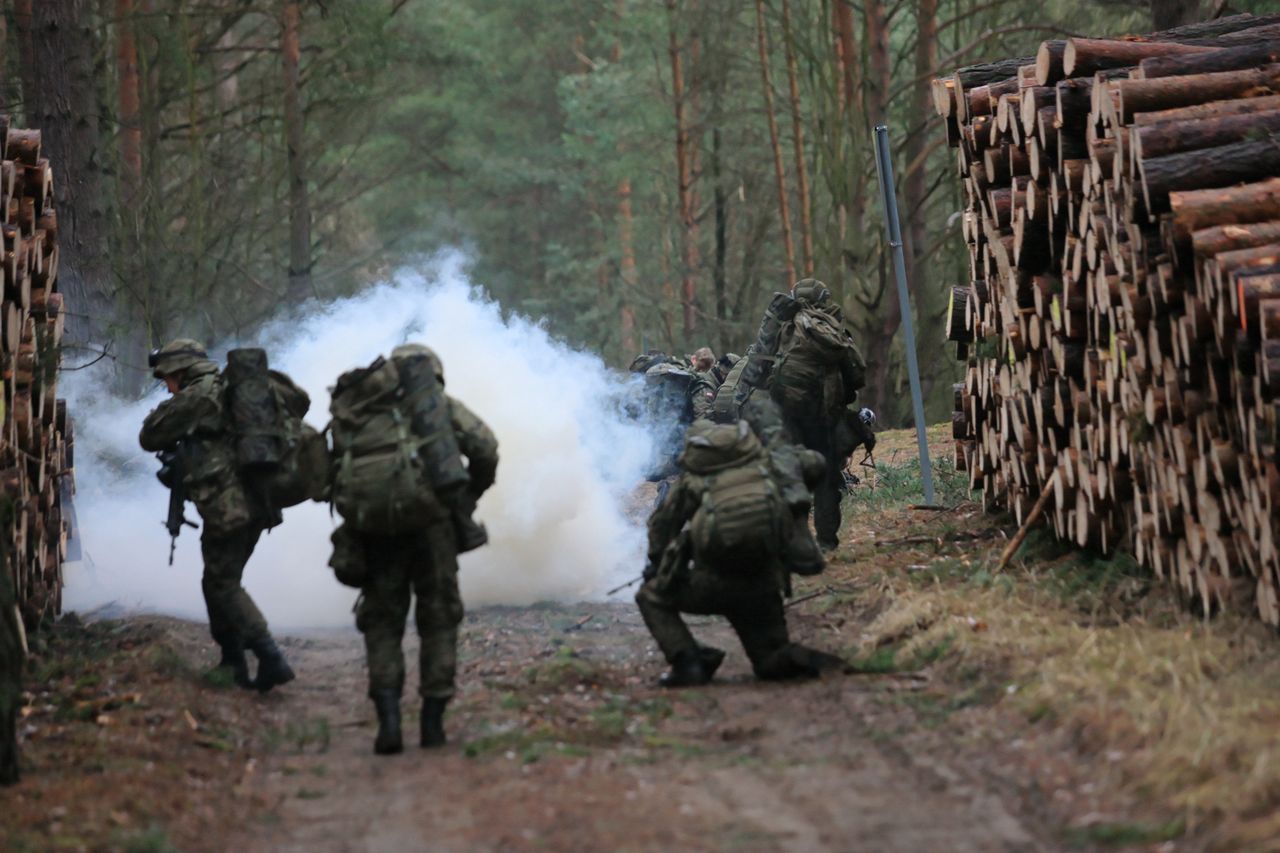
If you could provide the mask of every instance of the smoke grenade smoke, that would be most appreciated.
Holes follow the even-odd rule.
[[[519,317],[507,319],[464,280],[458,258],[446,258],[426,273],[404,273],[353,298],[323,304],[302,320],[272,322],[253,340],[235,344],[266,347],[272,366],[285,371],[312,396],[307,422],[321,429],[327,420],[330,387],[342,371],[367,364],[403,341],[423,342],[436,350],[445,365],[446,390],[484,419],[498,437],[500,458],[496,485],[482,498],[476,516],[489,527],[490,545],[461,557],[460,588],[469,606],[599,598],[607,588],[639,572],[643,531],[624,513],[623,502],[651,460],[650,430],[621,414],[628,387],[595,356],[558,344],[539,324]],[[83,610],[109,604],[202,619],[200,533],[187,529],[179,539],[174,566],[167,566],[169,538],[163,526],[168,494],[155,478],[156,459],[139,448],[136,437],[144,416],[165,397],[162,388],[139,402],[124,403],[108,395],[92,377],[71,376],[66,386],[77,425],[77,518],[82,560],[67,565],[66,607]],[[340,520],[325,505],[305,504],[285,511],[283,524],[263,536],[245,571],[245,584],[272,625],[302,627],[350,624],[355,591],[338,585],[327,565],[331,532]]]

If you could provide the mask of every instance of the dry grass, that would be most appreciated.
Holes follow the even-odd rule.
[[[892,505],[869,511],[851,522],[859,536],[837,574],[878,590],[877,616],[863,629],[855,651],[873,667],[928,665],[937,680],[1003,711],[1014,710],[1033,730],[1066,732],[1098,784],[1133,797],[1205,844],[1218,849],[1280,849],[1280,640],[1257,621],[1229,614],[1207,623],[1185,611],[1168,591],[1123,557],[1112,560],[1072,552],[1042,536],[1033,536],[1006,574],[991,574],[1011,521],[983,516],[974,505],[949,514],[910,513]],[[875,545],[910,538],[904,545]]]

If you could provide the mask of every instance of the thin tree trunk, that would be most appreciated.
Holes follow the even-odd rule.
[[[912,89],[909,116],[905,126],[908,132],[905,149],[906,168],[903,183],[903,205],[906,212],[904,257],[921,341],[929,342],[935,340],[927,308],[930,285],[924,274],[923,263],[928,238],[926,197],[928,189],[926,162],[928,147],[935,124],[932,120],[932,81],[937,65],[937,22],[938,0],[917,0],[917,37],[915,57],[915,84]],[[929,367],[932,362],[926,359],[923,380],[923,390],[926,400],[932,389],[936,372]]]
[[[727,352],[731,344],[728,326],[728,306],[726,272],[727,250],[727,198],[722,179],[721,140],[721,129],[717,126],[712,129],[712,147],[711,158],[714,187],[715,245],[714,253],[713,282],[715,301],[715,313],[717,321],[720,353]]]
[[[767,118],[768,119],[779,203],[779,217],[783,238],[788,283],[796,281],[795,252],[786,184],[784,163],[774,105],[773,86],[771,78],[768,43],[765,24],[763,0],[756,0],[757,38]]]
[[[632,354],[636,351],[634,332],[635,328],[635,314],[631,302],[638,283],[638,277],[633,235],[632,187],[630,179],[624,179],[618,183],[618,221],[620,252],[620,276],[622,284],[622,292],[619,302],[619,315],[621,344],[625,353]]]
[[[857,79],[858,64],[852,7],[848,0],[834,0],[833,14],[836,37],[836,52],[840,70],[841,92],[841,103],[846,111],[852,112],[860,95],[861,88]]]
[[[138,57],[134,31],[133,10],[133,0],[116,0],[117,36],[116,48],[120,131],[120,154],[122,166],[121,181],[122,188],[121,203],[126,206],[135,202],[142,178],[142,130],[140,122],[140,103]]]
[[[638,282],[638,277],[634,243],[634,225],[632,205],[632,181],[627,177],[620,180],[617,187],[618,237],[619,241],[621,292],[619,298],[620,341],[624,354],[629,357],[636,352],[635,331],[635,314],[632,302]],[[616,66],[622,59],[621,40],[616,40],[613,49],[613,61]],[[617,0],[616,12],[620,20],[626,14],[626,0]],[[621,155],[621,143],[618,151]]]
[[[812,213],[806,159],[794,38],[791,21],[789,0],[781,0],[781,11],[789,89],[790,107],[793,129],[793,142],[797,181],[803,267],[805,276],[814,275],[814,259]]]
[[[299,67],[301,10],[299,0],[283,0],[281,47],[284,84],[284,103],[290,219],[289,256],[287,299],[290,304],[297,305],[314,294],[311,276],[311,224],[304,144],[304,118],[301,100]]]
[[[686,112],[686,96],[682,58],[677,33],[676,0],[666,0],[669,26],[669,49],[672,72],[672,87],[676,127],[676,155],[679,186],[679,203],[682,228],[681,241],[682,248],[681,297],[683,312],[683,332],[687,338],[695,332],[697,319],[695,308],[696,286],[695,275],[699,262],[698,254],[696,213],[693,202],[691,158],[689,147],[688,120]]]

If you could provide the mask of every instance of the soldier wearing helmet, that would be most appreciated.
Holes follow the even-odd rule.
[[[152,353],[149,362],[155,377],[163,381],[171,395],[146,417],[138,439],[144,451],[178,454],[186,497],[195,504],[204,524],[200,543],[204,565],[202,585],[212,636],[222,651],[218,668],[226,670],[237,685],[265,692],[296,677],[270,633],[265,618],[241,583],[244,569],[263,531],[280,520],[244,482],[239,471],[224,399],[224,382],[217,364],[210,360],[203,345],[192,339],[175,339]],[[259,663],[256,679],[250,677],[245,651],[253,651]]]

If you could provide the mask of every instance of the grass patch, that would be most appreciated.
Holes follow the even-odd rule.
[[[922,475],[918,459],[913,458],[902,462],[878,462],[875,469],[857,468],[856,472],[862,481],[852,488],[845,499],[855,512],[869,512],[902,507],[923,502],[924,496]],[[951,506],[970,499],[968,474],[956,470],[953,460],[945,455],[933,460],[932,470],[936,505]]]
[[[118,834],[114,841],[114,847],[128,853],[178,853],[179,848],[172,842],[164,829],[153,825],[144,831]]]
[[[299,754],[307,752],[324,753],[328,751],[331,741],[331,728],[327,717],[316,717],[291,720],[282,728],[269,729],[264,735],[263,740],[267,749],[271,751],[283,751],[293,754]]]
[[[1184,834],[1185,824],[1180,818],[1161,824],[1129,823],[1101,823],[1071,830],[1067,835],[1066,842],[1077,847],[1101,846],[1110,847],[1126,847],[1135,845],[1160,843],[1175,840]]]

